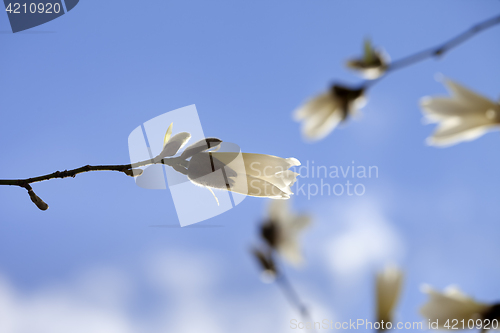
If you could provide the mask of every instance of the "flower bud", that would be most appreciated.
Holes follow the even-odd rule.
[[[346,66],[351,69],[357,71],[360,75],[366,79],[372,80],[377,78],[384,74],[388,67],[389,58],[383,51],[379,50],[375,50],[372,46],[369,40],[366,40],[364,47],[364,56],[360,59],[351,59],[346,62]]]
[[[32,202],[41,210],[47,210],[49,207],[41,198],[36,195],[32,189],[30,189],[29,188],[28,193]]]

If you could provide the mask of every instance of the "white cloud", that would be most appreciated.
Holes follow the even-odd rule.
[[[388,262],[397,261],[401,259],[404,253],[404,245],[399,234],[382,212],[380,206],[374,203],[363,201],[359,201],[354,205],[346,207],[335,220],[341,224],[340,230],[331,237],[327,239],[323,246],[323,250],[326,255],[326,261],[330,263],[331,267],[335,276],[343,278],[349,281],[356,281],[366,273],[375,267],[386,264]]]
[[[71,290],[57,290],[49,288],[29,296],[23,295],[3,279],[0,283],[0,332],[7,333],[58,333],[68,332],[77,333],[81,332],[110,333],[124,333],[133,332],[133,326],[124,315],[112,308],[96,303],[89,303],[75,296]]]
[[[170,252],[151,254],[141,263],[131,263],[129,270],[104,267],[83,270],[74,278],[56,285],[45,285],[34,291],[26,292],[17,287],[0,274],[0,333],[160,333],[169,332],[184,333],[189,332],[218,333],[238,331],[242,333],[265,332],[288,332],[290,319],[299,317],[275,285],[259,285],[257,272],[255,276],[256,284],[248,288],[243,287],[228,291],[225,286],[229,278],[223,274],[230,269],[218,257],[208,251],[202,252]],[[142,299],[144,290],[155,295],[155,302]],[[144,311],[133,310],[135,304],[147,304],[148,309]],[[323,314],[328,312],[322,306],[314,308]]]

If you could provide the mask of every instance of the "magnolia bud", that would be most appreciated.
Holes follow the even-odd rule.
[[[388,55],[381,50],[377,50],[373,48],[370,41],[366,39],[364,47],[364,56],[360,59],[352,59],[348,60],[346,64],[348,68],[358,71],[358,73],[366,79],[372,80],[377,78],[384,74],[388,67],[389,59]]]
[[[143,171],[142,169],[130,169],[123,171],[126,175],[133,177],[137,177],[142,175]]]
[[[270,247],[275,248],[277,248],[276,247],[278,243],[279,233],[279,229],[276,222],[271,220],[270,220],[265,223],[261,225],[261,235],[264,240],[268,243]]]
[[[255,248],[251,251],[259,263],[262,269],[261,276],[261,280],[266,283],[271,283],[276,279],[277,275],[277,271],[276,266],[272,257],[270,254],[266,254],[262,251]]]
[[[29,188],[28,193],[32,202],[41,210],[47,210],[49,207],[41,198],[36,195],[32,189],[30,189]]]

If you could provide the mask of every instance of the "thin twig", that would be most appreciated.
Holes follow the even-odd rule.
[[[0,179],[0,185],[7,185],[25,187],[29,184],[57,178],[61,178],[74,177],[79,174],[87,172],[96,171],[117,171],[126,173],[127,175],[131,175],[128,171],[134,168],[155,164],[155,160],[148,160],[132,164],[116,165],[100,165],[94,166],[88,165],[78,168],[70,170],[58,171],[45,175],[31,178],[21,179]],[[166,164],[162,160],[158,163]]]
[[[147,160],[131,164],[117,165],[100,165],[94,166],[88,165],[78,168],[70,170],[58,171],[45,175],[31,178],[21,179],[0,179],[0,185],[17,186],[24,188],[27,190],[31,200],[40,210],[47,210],[49,206],[39,197],[35,193],[30,185],[30,184],[47,180],[58,178],[74,177],[79,174],[94,171],[115,171],[122,172],[129,176],[138,176],[142,174],[142,170],[137,168],[154,164],[160,164],[171,165],[175,159],[164,159],[160,160],[154,159]]]
[[[441,56],[445,54],[445,53],[461,44],[480,32],[499,24],[500,24],[500,15],[494,17],[477,24],[442,44],[416,53],[393,62],[389,64],[384,75],[375,80],[367,80],[363,85],[364,88],[370,87],[387,75],[387,73],[406,67],[429,58]]]
[[[301,315],[305,317],[309,317],[309,312],[306,306],[302,302],[297,293],[291,284],[286,276],[282,272],[277,276],[276,281],[283,291],[292,306],[297,308]]]
[[[296,307],[305,322],[310,322],[312,326],[312,331],[315,332],[314,323],[310,314],[309,310],[305,304],[303,303],[295,289],[290,282],[281,269],[278,274],[275,281],[280,286],[282,290],[292,307]]]

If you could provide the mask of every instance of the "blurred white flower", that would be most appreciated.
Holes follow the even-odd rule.
[[[422,288],[422,292],[429,294],[429,301],[421,307],[420,310],[421,315],[433,322],[438,321],[438,328],[443,328],[447,320],[451,320],[455,319],[459,321],[463,320],[466,322],[470,319],[483,319],[489,316],[493,307],[487,304],[478,302],[464,294],[455,286],[450,286],[445,289],[443,293],[436,291],[426,284]]]
[[[288,170],[290,167],[300,165],[300,162],[294,158],[282,158],[270,155],[233,152],[201,152],[192,156],[187,167],[187,176],[193,183],[205,187],[226,190],[250,196],[265,197],[276,199],[288,199],[293,193],[290,187],[295,183],[298,173]]]
[[[328,135],[337,125],[347,119],[348,116],[355,113],[357,109],[362,107],[367,103],[363,95],[364,89],[353,89],[338,85],[333,85],[329,91],[315,97],[308,101],[294,112],[294,117],[295,121],[302,122],[302,132],[304,137],[308,140],[312,141],[321,139]]]
[[[377,311],[377,321],[386,323],[388,322],[392,322],[393,318],[393,312],[399,298],[402,286],[403,278],[403,273],[397,266],[392,265],[386,267],[383,271],[379,272],[376,277],[376,289]]]
[[[301,253],[298,239],[299,235],[311,222],[311,218],[306,215],[296,215],[289,210],[289,205],[287,201],[277,200],[271,202],[268,214],[268,219],[261,227],[261,235],[271,248],[275,249],[282,257],[292,264],[297,266],[303,262],[303,257]]]
[[[347,67],[356,71],[360,74],[363,78],[371,80],[375,79],[381,76],[387,69],[389,61],[389,58],[387,54],[381,50],[375,50],[371,45],[370,40],[366,40],[364,44],[364,51],[363,58],[359,59],[351,59],[346,62]]]
[[[452,96],[450,98],[442,97],[424,97],[421,101],[421,105],[424,114],[428,121],[434,123],[439,123],[436,131],[431,137],[427,139],[428,144],[438,146],[448,146],[456,144],[463,141],[470,141],[476,139],[491,130],[500,129],[500,105],[446,78],[444,82]]]

